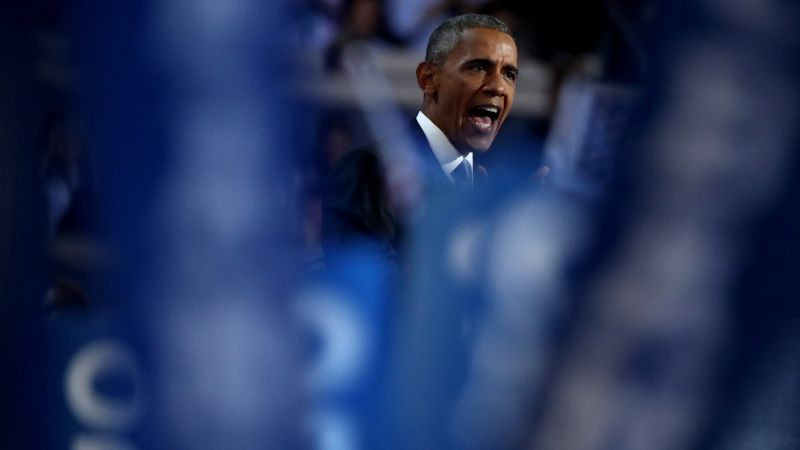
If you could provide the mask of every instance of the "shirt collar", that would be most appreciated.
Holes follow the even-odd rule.
[[[468,169],[472,174],[473,160],[473,153],[470,152],[466,155],[462,155],[453,145],[446,136],[421,110],[416,116],[416,120],[420,126],[432,150],[444,173],[452,180],[451,172],[460,165],[462,161],[467,160]]]

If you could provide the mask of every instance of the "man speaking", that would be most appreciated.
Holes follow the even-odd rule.
[[[429,38],[425,59],[417,67],[416,78],[423,95],[422,107],[408,131],[416,158],[420,163],[415,167],[421,183],[422,200],[433,191],[451,188],[470,190],[477,175],[473,157],[475,151],[483,152],[489,149],[512,106],[517,74],[517,49],[509,27],[497,18],[484,15],[468,14],[451,18],[437,27]],[[376,246],[379,252],[396,262],[403,227],[415,208],[400,207],[387,181],[388,166],[383,157],[393,151],[391,141],[351,152],[341,159],[328,178],[323,199],[323,244],[326,255],[354,242],[364,242]]]

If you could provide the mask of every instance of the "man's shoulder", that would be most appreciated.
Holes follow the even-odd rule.
[[[340,157],[326,177],[326,191],[344,184],[348,184],[364,182],[380,183],[380,181],[385,175],[385,169],[384,164],[380,155],[380,149],[376,144],[366,146],[349,151]]]
[[[328,253],[343,243],[360,241],[377,243],[388,254],[394,254],[393,243],[397,227],[395,218],[392,212],[387,183],[387,174],[380,156],[380,149],[373,144],[347,152],[339,159],[326,178],[322,200],[322,221],[323,245]]]
[[[353,149],[347,152],[341,156],[334,166],[334,170],[341,167],[355,165],[361,167],[370,167],[379,164],[382,160],[381,155],[381,146],[377,143],[373,143],[368,145]]]
[[[333,167],[332,173],[356,170],[367,172],[385,170],[397,156],[409,151],[416,156],[432,153],[418,124],[414,121],[405,129],[396,131],[366,145],[353,149],[342,155]]]
[[[326,184],[329,189],[339,190],[343,187],[355,185],[368,185],[372,188],[381,186],[390,172],[414,172],[419,182],[427,186],[446,184],[447,180],[422,130],[417,122],[413,121],[406,128],[393,133],[388,133],[384,138],[354,149],[341,156],[326,177]]]

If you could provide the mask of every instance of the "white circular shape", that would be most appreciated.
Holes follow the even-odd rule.
[[[310,325],[312,329],[320,335],[322,342],[322,351],[308,372],[308,382],[313,391],[329,392],[350,387],[357,383],[369,359],[370,353],[370,337],[365,323],[358,313],[345,299],[327,291],[317,290],[305,295],[298,301],[296,311],[301,320]]]
[[[75,355],[67,367],[64,389],[68,407],[86,427],[120,431],[128,430],[136,423],[141,411],[141,376],[134,358],[129,350],[119,342],[103,339],[88,344]],[[131,378],[134,387],[133,394],[128,401],[103,397],[95,388],[94,383],[99,376],[111,369],[121,369]]]

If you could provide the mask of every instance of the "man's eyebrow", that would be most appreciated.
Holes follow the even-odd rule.
[[[488,58],[476,58],[465,62],[465,65],[471,66],[473,65],[480,64],[493,65],[497,62],[493,60]]]
[[[490,58],[475,58],[464,63],[465,66],[472,66],[478,64],[494,65],[497,64],[497,61]],[[503,66],[503,70],[509,70],[515,72],[513,73],[518,73],[518,69],[515,65],[511,64],[507,64]]]

